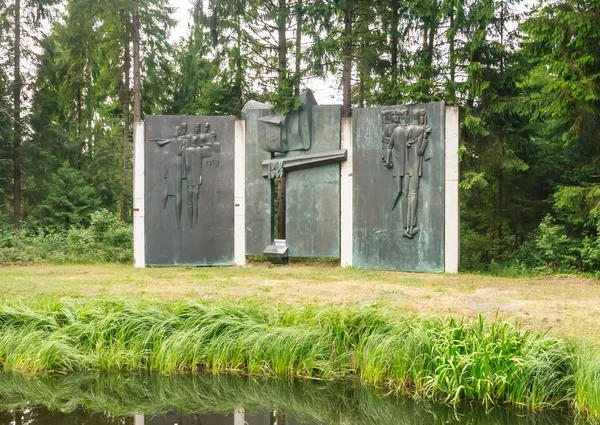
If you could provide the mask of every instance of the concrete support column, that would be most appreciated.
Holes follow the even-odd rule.
[[[458,273],[459,269],[460,253],[460,214],[459,181],[460,172],[458,155],[460,134],[459,108],[456,106],[446,106],[445,133],[445,214],[445,273]]]
[[[237,408],[234,413],[234,425],[245,425],[245,412],[244,408]]]
[[[352,118],[342,118],[341,123],[341,149],[347,149],[347,160],[341,164],[341,188],[340,192],[341,212],[341,220],[340,222],[341,230],[340,234],[341,244],[340,258],[342,267],[351,267],[353,260],[353,151],[352,128]]]
[[[235,120],[235,139],[234,178],[235,217],[234,220],[234,257],[235,265],[242,266],[246,265],[246,229],[245,218],[246,204],[245,200],[246,192],[246,176],[245,167],[246,163],[245,144],[246,124],[246,120]]]
[[[134,244],[134,268],[144,268],[146,264],[145,257],[145,210],[144,212],[145,199],[145,122],[141,121],[134,123],[133,133],[134,153],[133,205],[133,222]]]

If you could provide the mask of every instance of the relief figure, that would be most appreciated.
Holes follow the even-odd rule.
[[[394,210],[401,198],[403,225],[404,230],[403,237],[412,238],[420,231],[417,218],[420,179],[423,174],[423,162],[430,158],[426,155],[428,144],[428,136],[431,132],[431,128],[427,123],[427,115],[423,109],[415,109],[410,112],[406,107],[390,111],[385,111],[383,116],[382,143],[385,149],[385,154],[383,160],[384,167],[391,169],[397,187],[393,196],[392,210]]]
[[[201,123],[196,123],[193,134],[188,143],[183,148],[185,156],[184,161],[186,173],[186,179],[188,191],[188,213],[190,220],[190,226],[192,227],[197,224],[198,220],[199,197],[200,189],[202,183],[203,159],[212,157],[216,153],[220,152],[220,145],[216,140],[216,133],[210,130],[210,123],[204,123],[204,131],[200,132],[202,127]]]
[[[169,196],[175,196],[175,206],[177,225],[180,228],[182,204],[182,179],[185,178],[186,172],[184,165],[184,146],[189,143],[189,136],[187,133],[187,124],[183,123],[179,126],[177,126],[175,132],[176,136],[170,139],[152,139],[150,140],[156,142],[158,146],[162,147],[165,158],[164,164],[163,177],[166,181],[165,188],[163,194],[163,209],[166,209]]]

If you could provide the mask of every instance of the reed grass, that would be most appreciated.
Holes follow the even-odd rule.
[[[524,331],[498,320],[492,322],[401,316],[376,307],[348,308],[319,307],[289,308],[266,307],[256,304],[221,304],[145,302],[105,300],[80,303],[59,302],[39,305],[20,303],[0,306],[0,367],[7,372],[142,371],[166,374],[189,372],[237,372],[255,376],[302,377],[329,380],[355,376],[365,383],[408,394],[421,399],[440,400],[452,405],[468,399],[488,405],[503,404],[538,410],[574,406],[581,412],[591,416],[598,415],[598,358],[583,360],[569,344],[541,333]]]
[[[575,375],[576,383],[575,396],[575,404],[578,412],[584,417],[593,419],[600,424],[600,353],[592,349],[588,348],[580,350],[581,353],[578,358],[577,369]]]

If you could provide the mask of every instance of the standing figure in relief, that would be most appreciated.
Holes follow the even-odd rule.
[[[431,127],[427,125],[427,115],[423,109],[415,109],[409,115],[409,109],[396,109],[393,121],[395,126],[390,139],[387,155],[383,165],[389,169],[393,169],[393,175],[396,180],[396,190],[393,201],[392,210],[397,206],[398,202],[402,196],[403,237],[412,238],[421,230],[417,224],[418,199],[420,179],[423,174],[423,163],[426,159],[426,153],[428,145],[428,136],[431,132]],[[393,151],[394,162],[391,161]]]
[[[202,172],[203,159],[212,157],[214,153],[218,153],[220,145],[216,140],[216,133],[210,131],[210,123],[206,122],[204,126],[204,132],[201,132],[202,123],[196,123],[194,129],[194,133],[191,138],[189,144],[185,146],[184,150],[185,154],[185,166],[188,191],[188,212],[190,219],[190,226],[192,227],[198,223],[198,213],[200,188],[202,184]]]
[[[384,163],[385,167],[392,170],[396,185],[396,190],[393,196],[392,210],[394,210],[403,192],[402,182],[405,171],[406,143],[406,133],[409,123],[409,112],[407,108],[402,108],[391,111],[391,124],[384,128],[384,138],[387,133],[391,133],[389,139],[388,146]]]
[[[182,204],[182,180],[185,176],[183,152],[184,146],[189,143],[189,136],[187,133],[187,124],[183,123],[176,127],[176,136],[170,139],[151,139],[159,146],[165,148],[164,153],[165,157],[165,167],[163,177],[166,181],[165,189],[163,193],[163,209],[166,209],[169,196],[175,196],[175,205],[177,225],[180,228]]]

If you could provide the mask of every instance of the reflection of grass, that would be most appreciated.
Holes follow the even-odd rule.
[[[82,406],[92,413],[109,413],[113,415],[128,416],[142,412],[148,415],[159,415],[177,409],[185,413],[206,413],[211,412],[230,413],[241,407],[250,412],[276,408],[304,423],[325,423],[333,425],[385,425],[400,424],[423,425],[455,423],[472,424],[519,425],[555,425],[567,423],[569,418],[559,415],[522,415],[518,412],[501,409],[470,408],[464,405],[454,409],[444,405],[410,401],[405,399],[382,395],[369,388],[355,385],[351,382],[326,382],[258,379],[235,376],[200,375],[180,375],[176,376],[92,374],[82,374],[31,379],[18,374],[0,374],[0,409],[10,410],[32,408],[42,406],[68,413]]]
[[[73,304],[62,302],[35,307],[0,305],[0,364],[5,371],[83,371],[92,369],[111,371],[149,371],[165,373],[210,371],[214,372],[235,371],[257,376],[304,377],[327,379],[358,377],[364,382],[406,393],[422,398],[457,403],[463,400],[479,400],[487,405],[507,404],[535,409],[563,407],[574,400],[574,374],[576,363],[571,349],[564,342],[536,333],[522,332],[505,323],[497,322],[486,324],[481,320],[473,324],[453,320],[421,319],[397,315],[376,307],[350,309],[307,307],[299,309],[273,309],[256,304],[208,306],[202,304],[119,301],[104,301]],[[580,409],[594,412],[597,406],[578,393]],[[580,385],[577,390],[584,391],[597,383],[597,375],[587,374],[590,378],[589,385]]]

